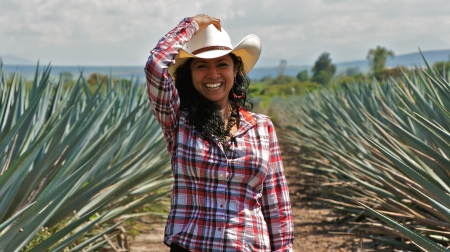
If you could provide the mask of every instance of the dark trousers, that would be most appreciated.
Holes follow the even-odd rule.
[[[179,246],[179,245],[172,243],[170,249],[171,247],[170,252],[188,252],[190,251],[186,249]]]

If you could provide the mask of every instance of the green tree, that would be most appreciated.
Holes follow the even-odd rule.
[[[410,74],[410,70],[407,68],[403,66],[398,66],[398,67],[387,69],[382,70],[381,79],[386,79],[390,77],[397,78],[401,77],[405,74],[408,75]]]
[[[61,82],[64,83],[72,82],[73,80],[73,74],[67,71],[62,71],[60,74]]]
[[[278,68],[278,73],[277,77],[283,76],[287,66],[287,61],[285,60],[281,60]]]
[[[355,66],[357,67],[351,67],[347,68],[345,72],[347,76],[352,76],[359,75],[361,72],[359,68],[360,67]]]
[[[317,83],[319,83],[323,85],[327,85],[335,73],[336,71],[336,67],[335,65],[331,63],[331,59],[329,53],[325,52],[320,55],[313,68],[312,69],[313,75],[311,79],[313,81]]]
[[[309,78],[308,70],[302,70],[304,71],[299,72],[296,77],[299,81],[304,82],[309,81],[310,77]]]
[[[368,53],[367,58],[370,62],[370,65],[372,73],[375,78],[379,80],[382,78],[383,72],[385,68],[387,58],[390,57],[392,58],[395,57],[394,52],[383,47],[379,46],[378,45],[376,49],[370,49]]]

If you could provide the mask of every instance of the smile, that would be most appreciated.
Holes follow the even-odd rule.
[[[209,83],[204,85],[208,88],[209,88],[213,89],[218,88],[223,84],[220,83]]]

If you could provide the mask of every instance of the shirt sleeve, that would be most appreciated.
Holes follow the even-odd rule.
[[[147,82],[148,95],[150,102],[152,112],[156,117],[163,131],[169,153],[172,157],[176,147],[174,142],[180,114],[179,108],[180,104],[179,96],[173,80],[168,72],[168,68],[175,63],[174,59],[178,52],[191,38],[198,30],[198,24],[191,18],[185,18],[173,29],[163,37],[159,41],[156,46],[151,52],[145,67],[145,71]]]
[[[289,196],[289,192],[286,180],[284,174],[281,154],[278,142],[273,124],[269,120],[269,128],[268,126],[270,141],[270,157],[269,168],[263,186],[263,191],[261,204],[264,217],[267,224],[270,237],[271,247],[271,251],[292,251],[294,235],[292,211]]]

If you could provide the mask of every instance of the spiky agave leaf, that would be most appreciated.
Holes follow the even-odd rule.
[[[61,81],[54,83],[50,80],[50,66],[41,71],[38,67],[33,81],[30,85],[16,75],[9,86],[4,73],[0,73],[1,104],[0,109],[0,170],[0,251],[20,251],[43,226],[51,227],[68,221],[67,226],[35,248],[39,251],[47,250],[57,243],[62,248],[81,235],[96,223],[106,223],[147,203],[156,202],[168,193],[171,185],[170,168],[163,138],[158,124],[152,115],[145,98],[146,88],[137,81],[130,86],[123,86],[118,82],[114,85],[110,78],[105,88],[98,87],[93,94],[82,76],[72,85],[63,86]],[[73,217],[74,211],[83,217],[79,219]],[[92,215],[96,216],[95,221],[86,222]],[[87,246],[96,239],[86,240]]]
[[[300,151],[307,161],[303,166],[317,175],[323,183],[318,187],[326,201],[364,223],[375,223],[354,202],[354,198],[366,206],[376,208],[379,213],[404,221],[405,227],[438,243],[450,238],[448,234],[450,223],[449,211],[450,207],[450,137],[450,86],[447,81],[432,73],[419,70],[410,76],[382,82],[348,84],[339,88],[334,92],[325,91],[313,93],[278,104],[283,124],[287,130],[282,131],[283,137]],[[396,233],[389,233],[389,240],[396,239]],[[412,237],[408,237],[420,247],[421,241],[416,241]],[[373,236],[385,239],[374,231]],[[370,228],[366,228],[364,232],[370,232]],[[446,238],[439,241],[438,236]]]

